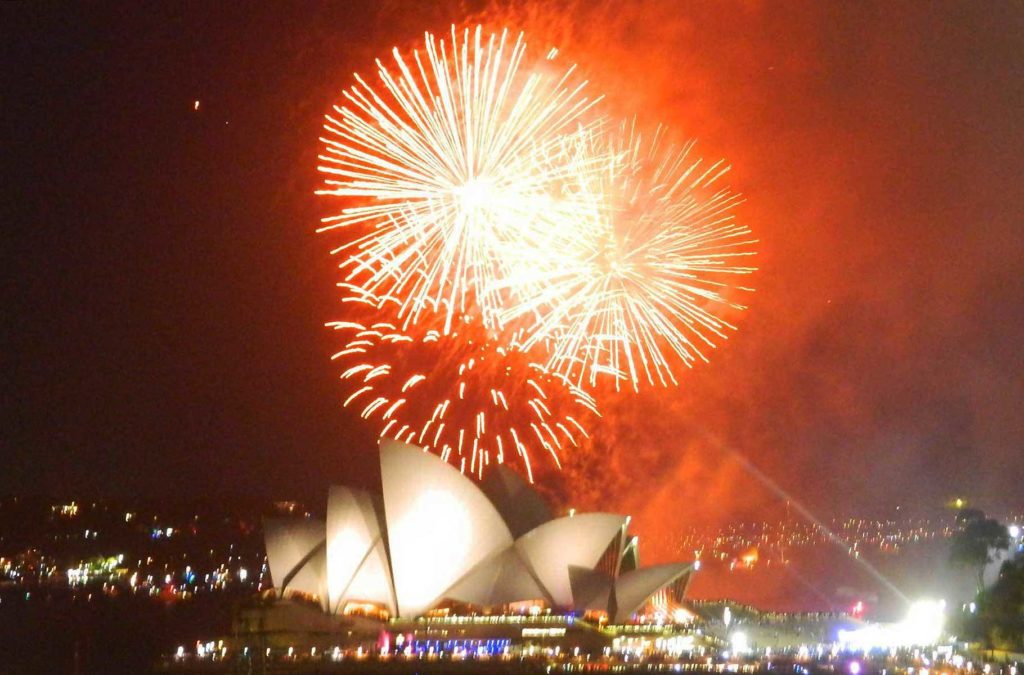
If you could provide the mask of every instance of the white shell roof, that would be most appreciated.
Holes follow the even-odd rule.
[[[383,440],[380,452],[382,485],[392,571],[399,616],[413,617],[421,614],[439,601],[444,591],[484,559],[508,547],[512,542],[512,535],[495,507],[471,480],[446,463],[414,446],[391,440]]]
[[[445,592],[442,597],[481,606],[492,606],[529,600],[548,600],[548,594],[533,577],[514,546],[511,546],[481,562]]]
[[[693,566],[689,563],[669,563],[635,570],[621,574],[615,582],[616,611],[612,621],[616,623],[623,623],[653,595],[664,587],[672,583],[684,575],[692,572]]]
[[[626,522],[626,516],[602,513],[583,513],[552,520],[534,529],[517,540],[515,546],[543,586],[547,589],[554,604],[561,607],[573,607],[573,599],[569,571],[570,566],[594,568],[611,542],[620,532]]]
[[[490,469],[481,482],[479,487],[497,508],[514,537],[519,537],[540,525],[552,519],[553,515],[548,505],[536,490],[518,474],[507,466],[502,464]]]
[[[390,571],[376,506],[369,493],[345,487],[333,486],[329,490],[326,526],[326,552],[327,580],[330,611],[338,612],[347,601],[367,601],[382,604],[394,615],[395,603]]]
[[[325,524],[321,521],[298,519],[269,519],[264,522],[265,543],[272,582],[279,591],[291,589],[320,597],[326,604],[327,590],[326,566],[322,548],[325,540]]]
[[[588,568],[572,566],[569,571],[570,581],[573,597],[573,608],[578,611],[586,611],[591,610],[608,611],[614,580],[602,572]]]

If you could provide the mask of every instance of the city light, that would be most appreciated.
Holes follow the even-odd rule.
[[[733,652],[740,654],[747,653],[750,649],[748,637],[746,633],[742,631],[737,631],[732,634],[730,642]]]
[[[915,646],[927,646],[937,644],[941,638],[945,622],[945,601],[919,600],[911,605],[907,615],[902,621],[892,624],[872,624],[856,630],[839,630],[838,640],[845,648],[857,651],[869,651],[873,649],[901,648]]]

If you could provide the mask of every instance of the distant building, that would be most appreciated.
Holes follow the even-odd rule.
[[[459,614],[524,615],[553,612],[578,615],[596,623],[625,624],[640,620],[672,623],[691,616],[681,603],[695,565],[683,562],[640,568],[636,540],[627,534],[629,517],[605,513],[580,513],[555,518],[541,496],[510,469],[500,466],[478,485],[437,457],[409,444],[386,440],[380,447],[382,490],[380,496],[343,486],[330,488],[326,521],[303,519],[272,519],[265,522],[266,550],[274,587],[279,597],[297,593],[317,602],[326,614],[408,620]]]

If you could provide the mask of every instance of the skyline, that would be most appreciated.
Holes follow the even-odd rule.
[[[592,485],[611,486],[600,498],[654,533],[665,513],[683,524],[781,508],[782,499],[745,469],[745,461],[818,514],[968,498],[983,508],[1010,507],[1022,471],[1024,298],[1022,81],[1018,53],[1024,42],[1024,15],[1008,6],[937,5],[933,8],[792,4],[691,7],[676,15],[667,3],[645,2],[612,20],[610,5],[569,5],[571,20],[553,21],[523,12],[523,28],[555,35],[583,66],[598,51],[621,66],[597,86],[617,90],[642,71],[656,93],[642,103],[712,156],[726,156],[748,201],[739,212],[762,240],[757,287],[738,331],[707,365],[682,374],[680,388],[657,389],[605,406],[599,452],[571,460],[565,499],[589,508],[598,497]],[[254,493],[316,501],[330,482],[371,483],[376,454],[371,432],[341,406],[342,391],[328,357],[339,344],[324,324],[341,316],[330,237],[312,234],[327,207],[314,199],[316,140],[322,116],[356,72],[368,72],[375,54],[467,18],[456,2],[413,12],[400,2],[361,10],[350,3],[295,12],[285,6],[240,10],[200,7],[2,9],[15,38],[6,44],[8,107],[4,219],[13,235],[2,251],[5,355],[2,447],[8,462],[0,493],[205,496]]]

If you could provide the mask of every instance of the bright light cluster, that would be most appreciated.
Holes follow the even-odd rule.
[[[647,135],[633,122],[613,125],[599,111],[601,97],[589,94],[574,66],[560,67],[555,48],[532,55],[523,36],[476,27],[441,38],[427,33],[422,48],[405,53],[395,48],[390,62],[376,61],[376,80],[359,76],[326,118],[318,167],[325,179],[319,194],[341,198],[341,210],[322,219],[321,231],[340,231],[345,239],[333,251],[341,257],[343,300],[370,318],[328,324],[353,333],[336,357],[350,388],[345,401],[375,423],[381,435],[427,446],[478,475],[486,464],[516,455],[530,474],[530,447],[543,448],[558,465],[558,451],[587,436],[579,408],[597,414],[593,395],[606,381],[616,389],[676,385],[678,368],[705,361],[709,352],[735,328],[727,316],[744,307],[735,294],[751,290],[733,281],[755,269],[747,263],[756,239],[732,214],[741,197],[722,183],[730,167],[694,156],[693,143],[673,144],[662,127]]]
[[[839,630],[838,641],[848,649],[859,651],[933,645],[938,643],[942,636],[945,623],[945,601],[919,600],[911,605],[905,618],[900,622],[889,624],[873,624],[854,630]]]

